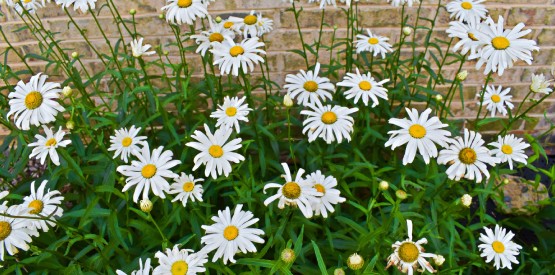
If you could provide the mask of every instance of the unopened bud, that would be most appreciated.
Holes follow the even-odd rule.
[[[71,54],[72,58],[77,59],[79,57],[79,53],[78,52],[74,52]]]
[[[222,22],[222,18],[219,16],[218,15],[215,19],[215,22],[220,23]]]
[[[140,201],[140,208],[144,213],[148,213],[152,211],[153,206],[152,202],[148,199],[145,199]]]
[[[411,34],[412,32],[412,28],[411,28],[407,26],[406,25],[403,29],[402,28],[403,34],[407,35],[407,36]]]
[[[470,207],[470,206],[472,202],[472,197],[468,194],[464,194],[461,198],[461,203],[466,207]]]
[[[350,255],[347,261],[347,265],[350,269],[354,270],[358,270],[362,268],[364,264],[364,260],[361,256],[356,253]]]
[[[503,180],[503,184],[505,185],[509,184],[509,180],[506,178],[504,179]]]
[[[287,94],[284,96],[283,103],[286,107],[292,107],[294,103],[293,102],[291,96],[288,94]]]
[[[463,81],[467,78],[468,74],[468,71],[466,70],[464,70],[460,72],[456,75],[456,79],[459,81]]]
[[[386,181],[381,181],[379,184],[379,189],[383,191],[387,190],[389,187],[389,183]]]
[[[296,256],[294,250],[293,250],[289,248],[285,248],[281,253],[280,259],[284,262],[288,264],[293,263],[295,260]]]
[[[402,200],[406,199],[407,197],[407,193],[405,191],[401,190],[397,190],[395,194],[396,194],[396,197]]]
[[[164,55],[169,55],[169,51],[165,50],[163,52]]]
[[[535,252],[539,251],[538,250],[538,249],[535,245],[533,248],[534,253]]]
[[[136,10],[135,9],[131,9],[129,12],[130,15],[135,15],[136,14]]]
[[[164,19],[165,18],[165,14],[164,13],[160,13],[162,14],[159,14],[158,18],[159,16],[159,19]]]
[[[435,100],[439,102],[442,102],[443,100],[443,96],[441,94],[437,94],[436,96],[435,94]]]
[[[445,258],[441,255],[435,255],[433,258],[434,261],[436,265],[440,266],[445,262]]]
[[[337,268],[335,269],[333,274],[336,275],[344,275],[346,274],[344,270],[341,268]]]
[[[552,76],[554,76],[555,78],[555,62],[553,62],[551,66],[551,72]]]
[[[69,120],[68,122],[67,120],[66,127],[69,130],[73,130],[75,126],[75,124],[73,120]]]
[[[336,30],[338,29],[338,26],[337,25],[333,25],[333,29]]]
[[[69,86],[65,86],[62,90],[62,94],[66,97],[70,97],[72,95],[73,91]]]

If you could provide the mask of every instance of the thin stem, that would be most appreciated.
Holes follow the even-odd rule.
[[[308,58],[305,46],[305,44],[300,24],[298,19],[301,11],[302,11],[302,7],[301,9],[298,13],[295,6],[295,2],[292,3],[293,7],[293,11],[298,32],[301,40],[302,48],[304,54],[304,58],[306,65],[308,71],[309,67]]]
[[[490,80],[492,80],[491,76],[493,72],[491,71],[490,71],[487,76],[485,82],[485,83],[480,94],[480,102],[478,111],[476,117],[474,125],[474,127],[476,131],[479,129],[478,125],[479,117],[483,104],[484,99],[484,95],[487,88],[487,86]]]

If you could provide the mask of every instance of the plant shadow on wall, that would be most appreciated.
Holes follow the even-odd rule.
[[[222,1],[196,0],[167,0],[159,18],[142,17],[134,8],[124,15],[113,0],[98,3],[94,0],[18,1],[7,0],[2,8],[0,78],[0,121],[3,131],[0,164],[0,256],[3,273],[197,274],[296,274],[465,273],[510,272],[520,274],[546,274],[553,270],[555,250],[553,184],[555,173],[551,151],[543,148],[555,128],[546,110],[541,130],[532,131],[536,111],[549,105],[555,67],[544,66],[528,79],[529,87],[522,95],[510,86],[495,83],[515,65],[533,64],[533,54],[541,50],[524,24],[508,25],[502,16],[490,18],[486,3],[474,0],[430,3],[407,0],[392,0],[388,12],[401,15],[395,32],[388,34],[363,19],[371,4],[354,1],[285,1],[279,15],[297,36],[289,38],[285,76],[277,78],[271,44],[276,37],[271,11],[224,14],[215,13]],[[47,11],[68,20],[61,30],[44,18]],[[141,31],[146,23],[161,26],[155,37]],[[445,31],[437,26],[445,17],[453,20]],[[302,25],[309,21],[318,23],[310,29]],[[31,38],[35,46],[19,46]],[[471,81],[481,82],[473,91]]]

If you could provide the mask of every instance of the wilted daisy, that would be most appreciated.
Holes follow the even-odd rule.
[[[533,59],[531,51],[535,50],[539,50],[535,41],[520,38],[532,32],[529,30],[521,31],[526,26],[522,23],[520,23],[512,29],[504,29],[504,21],[502,16],[499,16],[497,25],[489,16],[486,20],[486,24],[483,24],[479,32],[475,34],[477,39],[486,43],[483,49],[477,53],[469,56],[469,59],[479,58],[476,64],[476,70],[486,63],[484,74],[491,72],[496,72],[501,76],[506,68],[511,68],[514,61],[522,60],[530,65]]]
[[[349,99],[354,98],[355,105],[361,98],[365,106],[368,106],[369,99],[372,99],[372,107],[378,106],[379,102],[378,97],[388,101],[387,89],[383,88],[383,84],[389,81],[389,79],[386,79],[379,82],[375,81],[370,72],[366,74],[361,75],[359,70],[360,69],[356,68],[356,73],[347,73],[343,80],[336,85],[338,86],[351,88],[344,92],[345,98]]]
[[[450,13],[450,18],[454,18],[461,22],[465,22],[469,24],[479,24],[481,19],[485,19],[488,11],[482,3],[486,0],[455,0],[450,2],[446,6],[447,11]]]
[[[491,116],[495,117],[497,111],[503,115],[508,115],[507,107],[511,110],[514,106],[510,101],[513,97],[510,95],[508,95],[511,89],[512,88],[507,88],[502,91],[502,86],[495,87],[492,85],[487,85],[485,93],[484,91],[484,96],[482,104],[485,105],[487,110],[491,112]]]
[[[332,6],[336,7],[336,1],[334,0],[311,0],[307,1],[310,3],[319,2],[320,4],[320,9],[324,9],[326,5],[334,5]]]
[[[273,20],[266,18],[262,17],[261,13],[256,14],[253,9],[250,13],[243,18],[234,17],[230,17],[229,20],[233,22],[235,27],[241,32],[245,38],[250,37],[259,37],[266,33],[270,32],[273,28]]]
[[[10,110],[6,116],[8,117],[13,114],[16,127],[25,130],[29,130],[31,125],[37,126],[55,121],[55,117],[58,112],[64,111],[64,108],[55,100],[59,98],[59,93],[62,91],[59,83],[50,82],[46,82],[48,76],[39,74],[32,76],[29,82],[25,83],[21,80],[18,82],[14,92],[12,92],[8,95],[9,99]]]
[[[115,151],[113,158],[115,158],[121,154],[121,159],[127,164],[129,155],[137,153],[141,150],[138,145],[142,145],[147,138],[144,136],[137,136],[141,129],[141,127],[136,128],[133,124],[130,129],[123,128],[115,131],[115,135],[110,137],[111,146],[108,149],[108,151]]]
[[[232,170],[230,162],[237,163],[246,159],[243,156],[232,151],[239,150],[242,146],[241,144],[242,138],[237,138],[228,142],[232,132],[232,128],[221,128],[215,131],[214,136],[208,127],[205,123],[204,127],[206,134],[198,130],[195,130],[194,134],[190,136],[198,142],[189,142],[185,145],[200,151],[194,158],[194,163],[193,172],[201,165],[205,165],[205,176],[211,175],[214,179],[223,174],[226,178]]]
[[[453,163],[447,170],[446,172],[449,178],[457,181],[464,177],[465,179],[474,180],[479,183],[482,179],[482,173],[484,173],[487,179],[490,176],[486,165],[487,163],[494,167],[496,163],[499,163],[499,159],[490,155],[489,150],[483,146],[484,142],[480,133],[479,133],[464,128],[464,138],[459,136],[451,140],[449,147],[440,151],[437,160],[439,164]]]
[[[18,14],[23,14],[25,9],[29,13],[33,14],[39,9],[43,7],[45,3],[44,0],[41,1],[37,0],[23,0],[25,1],[17,0],[6,0],[6,4],[10,7],[14,8]]]
[[[74,10],[76,10],[80,9],[82,13],[86,13],[89,9],[94,10],[95,8],[95,4],[98,0],[56,0],[56,4],[62,6],[63,9],[68,8],[72,5],[74,6]]]
[[[328,210],[331,214],[335,211],[334,206],[336,204],[345,202],[346,199],[340,196],[340,191],[334,188],[337,184],[337,179],[332,176],[326,176],[322,174],[320,170],[319,170],[306,176],[306,183],[320,193],[324,194],[323,195],[315,199],[312,204],[312,208],[314,209],[314,215],[319,216],[320,214],[326,219],[328,215]]]
[[[224,211],[218,210],[218,216],[213,216],[212,220],[216,223],[212,225],[202,225],[202,229],[206,230],[206,235],[201,238],[201,243],[205,244],[202,252],[207,253],[216,250],[212,260],[214,263],[218,258],[223,258],[223,263],[227,264],[228,260],[233,263],[235,263],[234,255],[240,250],[243,253],[252,252],[256,252],[257,250],[253,243],[264,243],[264,239],[259,236],[264,235],[264,231],[256,228],[249,227],[260,220],[254,217],[253,213],[249,211],[241,211],[243,204],[237,204],[232,217],[229,206]]]
[[[239,69],[242,69],[242,72],[246,74],[250,71],[254,71],[254,65],[260,62],[264,63],[264,59],[258,54],[266,54],[265,51],[259,48],[264,47],[264,43],[259,41],[258,37],[248,38],[237,44],[230,38],[228,36],[221,44],[213,44],[213,49],[209,50],[214,54],[214,65],[218,65],[221,75],[233,74],[235,76],[239,76]]]
[[[31,236],[38,236],[38,233],[29,219],[17,218],[13,218],[0,215],[0,260],[4,260],[5,251],[7,251],[9,255],[14,255],[20,250],[28,251],[29,247],[28,243],[32,241]],[[12,216],[24,216],[28,210],[27,206],[17,205],[16,206],[6,207],[0,207],[1,214],[6,214]]]
[[[532,82],[530,86],[530,90],[535,93],[551,94],[550,93],[554,90],[550,88],[549,87],[553,80],[546,80],[545,76],[542,74],[537,75],[533,74],[532,77]]]
[[[35,190],[35,180],[31,184],[31,195],[24,197],[24,201],[21,205],[28,207],[29,211],[25,216],[42,217],[48,217],[48,220],[38,219],[31,219],[29,220],[33,227],[37,229],[40,229],[45,232],[49,230],[48,226],[53,226],[55,223],[51,221],[62,216],[63,210],[60,206],[63,199],[60,192],[56,190],[52,191],[49,188],[45,193],[45,188],[48,181],[47,180],[43,180],[38,189]]]
[[[133,196],[133,200],[136,204],[142,191],[142,199],[148,199],[150,188],[157,197],[165,198],[165,193],[169,190],[170,186],[168,182],[165,178],[176,178],[178,175],[169,170],[173,167],[181,163],[181,161],[172,159],[173,153],[168,150],[164,151],[163,145],[150,152],[149,145],[145,141],[141,150],[134,155],[139,159],[131,161],[131,165],[122,165],[117,168],[117,171],[126,176],[126,183],[121,192],[125,192],[135,185],[135,190]]]
[[[283,209],[285,205],[298,206],[301,211],[306,218],[311,218],[313,215],[313,211],[312,204],[316,202],[318,197],[324,195],[315,189],[302,178],[304,171],[301,167],[298,171],[294,182],[287,163],[281,163],[286,174],[281,176],[285,179],[286,183],[282,185],[275,183],[269,183],[265,185],[263,191],[265,195],[267,188],[279,188],[276,194],[266,199],[263,203],[267,206],[276,199],[279,199],[278,206],[279,209]]]
[[[184,173],[181,173],[181,176],[175,179],[175,181],[170,187],[169,194],[179,194],[171,201],[174,202],[180,200],[185,208],[189,199],[194,202],[195,200],[202,201],[203,188],[201,184],[196,182],[204,181],[204,179],[195,179],[192,174],[188,175]]]
[[[54,134],[51,128],[47,127],[43,125],[45,136],[41,136],[40,134],[35,134],[36,141],[27,145],[30,147],[36,147],[32,151],[29,157],[35,157],[36,159],[40,159],[41,164],[44,164],[47,156],[49,155],[53,163],[58,166],[60,165],[59,158],[58,154],[56,150],[59,147],[65,147],[72,142],[69,140],[62,140],[65,134],[59,126],[59,130]]]
[[[321,100],[332,99],[332,93],[335,88],[328,78],[318,76],[320,69],[320,63],[316,63],[314,70],[306,72],[302,69],[297,75],[289,74],[287,75],[285,80],[287,84],[283,86],[288,90],[288,94],[293,98],[297,98],[297,102],[302,105],[307,106]]]
[[[391,2],[392,6],[398,7],[406,4],[408,7],[412,7],[413,3],[419,3],[419,0],[387,0],[388,3]]]
[[[316,140],[319,136],[329,144],[335,141],[340,143],[345,139],[350,142],[351,138],[350,134],[353,130],[354,119],[350,115],[358,111],[358,108],[350,108],[339,106],[328,105],[324,106],[317,100],[315,104],[308,104],[308,107],[313,110],[305,110],[301,111],[301,115],[305,115],[309,116],[303,121],[303,134],[307,134],[309,142]]]
[[[412,239],[412,230],[413,226],[411,220],[407,220],[408,239],[401,242],[399,240],[392,245],[394,251],[388,258],[388,264],[386,269],[393,265],[396,265],[400,272],[411,274],[416,270],[424,269],[432,273],[437,272],[425,258],[432,258],[437,255],[430,253],[425,253],[422,245],[427,243],[427,239],[423,238],[415,242]]]
[[[367,51],[373,53],[373,56],[380,54],[384,59],[387,52],[392,52],[392,46],[387,42],[389,38],[383,36],[373,35],[369,28],[367,30],[368,36],[362,34],[358,34],[357,37],[358,40],[355,41],[357,50],[355,51],[359,53]]]
[[[144,268],[143,265],[142,259],[139,259],[139,269],[131,272],[130,274],[133,275],[147,275],[151,274],[152,267],[151,266],[151,259],[149,258],[145,259]],[[126,273],[120,270],[116,270],[116,274],[119,275],[127,275]]]
[[[446,31],[449,37],[455,37],[460,39],[453,48],[454,53],[460,49],[461,49],[460,53],[464,55],[470,51],[471,54],[476,54],[481,47],[486,43],[477,39],[476,35],[480,30],[481,24],[467,24],[457,21],[453,21],[449,23],[449,27]]]
[[[207,4],[200,0],[167,0],[168,5],[164,6],[161,10],[166,12],[165,19],[166,17],[167,22],[174,23],[180,25],[185,23],[192,26],[197,18],[205,18],[208,14],[207,8]]]
[[[194,251],[190,249],[179,249],[179,245],[176,244],[172,249],[167,248],[165,252],[159,251],[155,253],[155,257],[158,258],[160,265],[153,270],[153,275],[160,274],[160,275],[171,274],[195,274],[207,271],[204,266],[207,261],[206,254],[202,252],[192,253]]]
[[[151,44],[147,44],[143,45],[143,39],[142,37],[137,40],[138,39],[134,39],[131,43],[130,41],[130,48],[131,46],[133,56],[137,58],[141,57],[143,55],[150,55],[155,54],[155,51],[147,51],[151,48]]]
[[[483,227],[487,235],[481,234],[479,240],[484,243],[478,246],[482,254],[479,256],[486,258],[486,264],[494,260],[494,266],[496,269],[505,268],[512,269],[511,263],[519,264],[519,262],[515,256],[519,256],[519,251],[522,247],[510,240],[515,236],[511,231],[510,232],[496,224],[494,233],[490,228]]]
[[[212,43],[220,43],[224,41],[225,37],[229,37],[234,40],[235,36],[235,32],[229,29],[225,29],[224,24],[219,24],[210,19],[209,22],[209,27],[206,31],[202,31],[201,34],[195,35],[191,35],[191,39],[195,39],[195,41],[198,46],[195,53],[199,53],[204,57],[207,50],[212,49]]]
[[[523,151],[530,146],[528,143],[524,142],[522,138],[517,138],[512,133],[503,137],[498,136],[498,142],[493,142],[488,144],[496,148],[491,150],[491,154],[496,156],[503,163],[508,162],[511,170],[513,168],[513,162],[519,162],[525,164],[527,163],[527,156]]]
[[[240,121],[248,122],[248,113],[253,110],[249,107],[247,103],[243,104],[246,98],[244,97],[240,99],[237,97],[230,98],[229,96],[225,96],[223,105],[217,105],[219,106],[218,110],[214,111],[209,117],[217,118],[217,122],[216,127],[233,128],[234,125],[236,132],[240,132],[239,120]]]
[[[403,129],[389,131],[390,136],[389,140],[385,143],[385,147],[391,146],[392,150],[407,143],[407,145],[403,159],[403,166],[414,161],[417,151],[421,154],[426,164],[428,164],[430,159],[438,156],[438,151],[435,144],[445,147],[447,146],[451,132],[440,129],[449,126],[443,123],[435,116],[428,118],[431,112],[430,108],[426,109],[420,116],[415,108],[411,110],[406,108],[407,113],[410,119],[401,119],[393,118],[389,119],[389,123],[400,127]]]

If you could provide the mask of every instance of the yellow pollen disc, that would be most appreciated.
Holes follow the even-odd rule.
[[[503,50],[507,49],[510,45],[510,42],[506,37],[500,36],[493,38],[491,42],[493,47],[497,50]]]
[[[236,57],[244,53],[244,49],[240,46],[232,46],[230,50],[230,54],[232,57]]]
[[[411,263],[417,260],[419,255],[419,250],[415,244],[411,242],[406,242],[402,244],[401,244],[398,250],[398,254],[400,259],[404,262],[407,263]]]
[[[222,42],[224,39],[223,35],[219,33],[212,33],[209,37],[209,41],[212,42]]]
[[[227,22],[225,22],[223,26],[224,26],[224,28],[228,29],[232,27],[234,23],[229,21]]]
[[[318,89],[318,85],[315,81],[309,80],[310,81],[306,81],[303,86],[304,89],[309,92],[316,92]]]
[[[224,230],[223,234],[225,239],[226,239],[229,241],[231,241],[238,237],[239,231],[237,227],[233,225],[228,225]]]
[[[124,137],[126,138],[123,138],[121,143],[123,147],[127,147],[131,145],[132,141],[133,140],[129,137]]]
[[[173,263],[171,269],[171,274],[174,275],[183,275],[187,274],[188,269],[188,265],[187,262],[181,260]]]
[[[473,5],[469,2],[462,2],[461,5],[462,8],[466,10],[468,10],[472,9]]]
[[[37,214],[42,212],[44,205],[42,201],[40,200],[34,200],[30,202],[28,206],[30,208],[32,208],[33,209],[28,212],[31,214]]]
[[[368,41],[369,44],[374,45],[379,43],[379,40],[377,38],[373,37],[371,38],[369,38]]]
[[[157,172],[157,168],[155,165],[151,164],[147,164],[142,168],[141,173],[143,177],[149,179],[153,177],[156,173]]]
[[[326,124],[332,124],[336,122],[337,120],[337,116],[334,112],[328,111],[326,112],[324,112],[321,117],[322,122]]]
[[[325,194],[326,192],[326,190],[324,186],[320,184],[315,184],[313,187],[319,192]]]
[[[45,144],[45,146],[54,146],[58,143],[57,142],[55,138],[50,138],[52,139],[48,139]]]
[[[192,182],[186,182],[183,186],[183,191],[187,192],[191,192],[194,188],[194,183]]]
[[[477,157],[477,155],[475,151],[471,148],[463,148],[459,153],[459,160],[463,163],[468,165],[472,164],[476,161]]]
[[[12,229],[10,223],[9,223],[5,221],[0,221],[0,241],[2,241],[8,237],[11,233]]]
[[[29,3],[33,0],[24,0],[24,3]]]
[[[368,91],[372,89],[372,86],[370,82],[368,81],[362,81],[359,83],[359,87],[361,90]]]
[[[209,147],[209,151],[208,149],[210,155],[215,158],[219,158],[223,156],[224,153],[222,147],[218,145],[213,145]]]
[[[225,112],[227,116],[232,117],[236,115],[237,111],[238,110],[234,107],[228,107]]]
[[[509,155],[513,153],[513,148],[509,145],[506,144],[501,147],[501,151],[505,154]]]
[[[467,35],[469,36],[467,37],[474,41],[478,41],[478,39],[476,38],[474,34],[469,32]]]
[[[500,96],[495,94],[496,95],[492,95],[491,98],[491,100],[495,103],[499,103],[501,100]]]
[[[422,125],[418,124],[412,124],[414,125],[410,126],[409,130],[408,130],[411,137],[419,139],[424,137],[426,134],[427,133],[425,128]]]
[[[282,191],[282,193],[286,198],[291,199],[297,199],[301,194],[301,189],[299,185],[295,182],[288,182],[283,186]]]
[[[32,91],[26,95],[24,102],[27,109],[32,110],[37,108],[40,107],[43,101],[43,97],[41,93],[36,91]]]
[[[244,19],[244,23],[248,25],[253,25],[257,23],[257,17],[254,15],[247,15]]]
[[[181,8],[187,8],[191,6],[193,1],[191,0],[178,0],[177,3],[177,5]]]
[[[492,246],[493,250],[497,253],[503,253],[505,251],[505,247],[503,243],[499,241],[494,241],[492,244]]]

